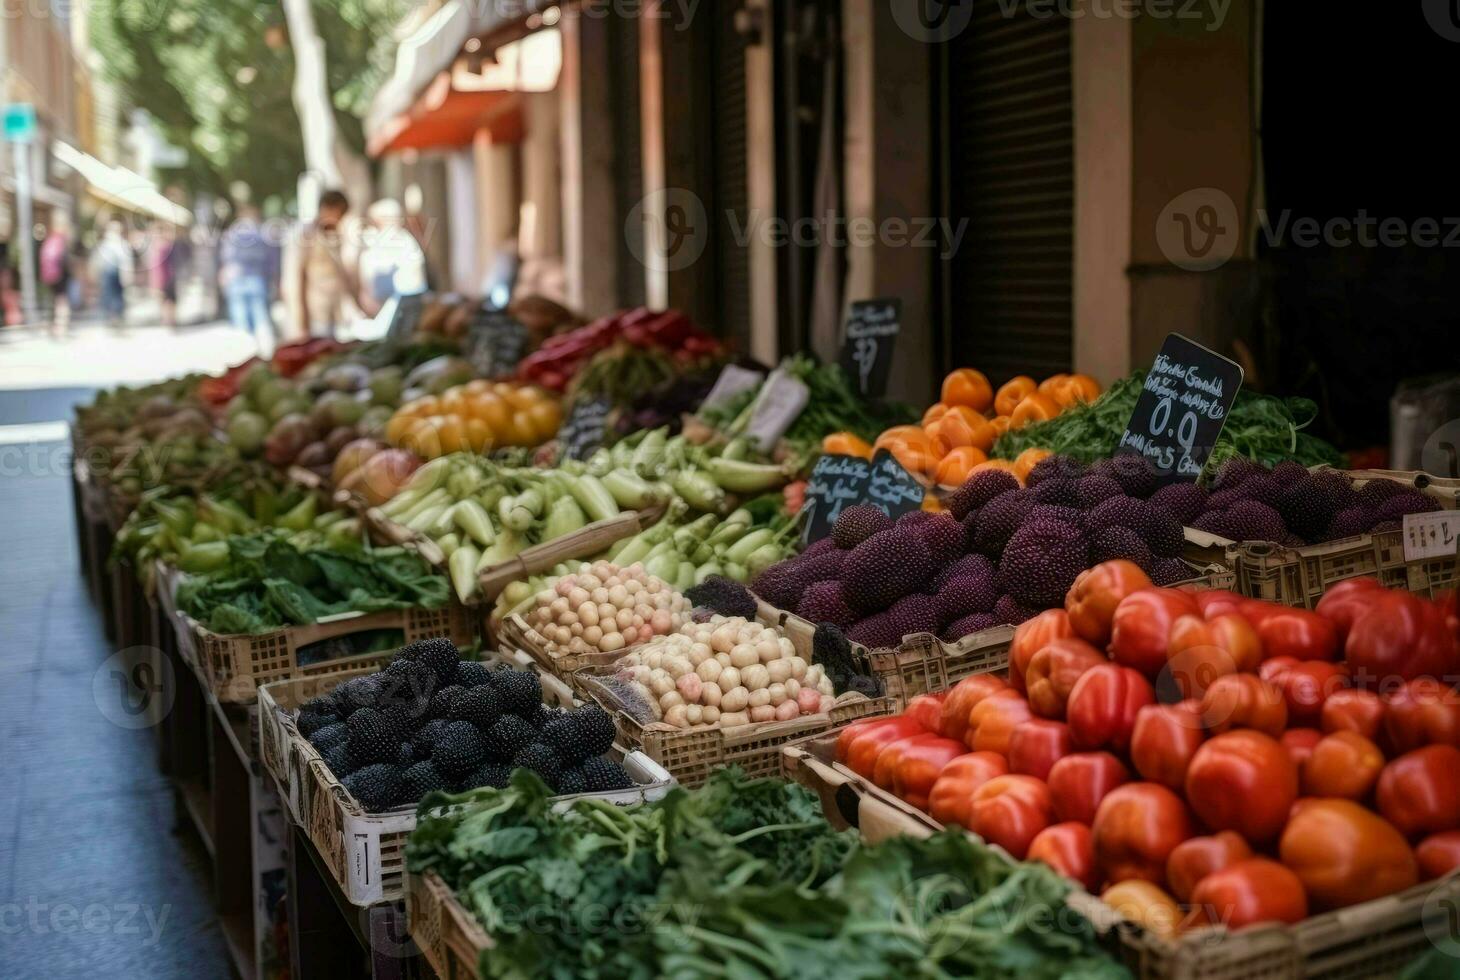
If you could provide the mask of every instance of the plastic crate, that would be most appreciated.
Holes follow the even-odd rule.
[[[482,980],[479,965],[480,953],[492,945],[490,938],[480,924],[459,902],[449,887],[435,873],[422,876],[411,875],[405,895],[407,918],[412,939],[438,980]]]
[[[1402,589],[1431,598],[1457,584],[1457,558],[1453,556],[1408,562],[1404,558],[1403,531],[1395,530],[1367,534],[1293,549],[1269,542],[1234,542],[1211,535],[1189,532],[1187,541],[1211,548],[1222,547],[1235,578],[1235,589],[1247,596],[1311,609],[1332,585],[1352,577],[1375,576],[1385,587]],[[1384,479],[1404,483],[1426,494],[1446,509],[1455,510],[1460,499],[1460,480],[1439,479],[1415,472],[1364,470],[1345,473],[1358,488],[1373,480]]]
[[[381,813],[367,813],[343,786],[311,743],[298,733],[293,714],[303,702],[327,692],[353,677],[374,673],[372,669],[358,669],[265,685],[260,691],[259,734],[261,761],[278,785],[292,819],[309,836],[348,901],[359,907],[397,899],[404,895],[404,854],[406,839],[416,826],[416,806],[412,805]],[[622,764],[636,785],[633,789],[560,798],[560,806],[573,799],[588,797],[626,804],[661,798],[674,783],[670,775],[641,752],[625,752],[616,745],[610,755]],[[549,691],[549,697],[559,704],[558,695]]]
[[[183,614],[192,639],[193,652],[210,692],[222,702],[247,703],[256,700],[258,687],[272,682],[335,672],[345,667],[380,665],[389,660],[397,650],[347,656],[305,665],[300,663],[299,650],[312,644],[374,630],[401,630],[404,645],[435,637],[446,637],[459,647],[469,646],[474,639],[474,618],[467,609],[453,601],[438,609],[407,608],[367,614],[348,614],[318,623],[283,628],[266,633],[222,635],[211,632]]]

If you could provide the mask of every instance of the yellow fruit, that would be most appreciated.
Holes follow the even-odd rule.
[[[493,431],[485,421],[475,417],[466,419],[465,424],[465,433],[467,442],[472,451],[480,454],[488,452],[495,447],[495,437]]]
[[[561,424],[561,408],[556,401],[538,400],[525,411],[533,426],[535,437],[535,443],[542,443],[552,438],[556,435]]]

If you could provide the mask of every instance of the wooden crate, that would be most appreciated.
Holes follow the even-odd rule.
[[[1409,562],[1405,560],[1401,529],[1366,534],[1324,543],[1291,548],[1268,542],[1233,542],[1209,534],[1200,538],[1209,548],[1222,547],[1235,578],[1235,589],[1247,596],[1311,609],[1331,586],[1349,578],[1375,576],[1385,587],[1402,589],[1430,598],[1457,585],[1457,558],[1453,556]],[[1363,470],[1346,473],[1357,488],[1377,478],[1405,483],[1426,494],[1451,511],[1460,506],[1460,480],[1438,479],[1422,473],[1379,470]],[[1189,541],[1200,532],[1190,532]]]
[[[412,805],[381,813],[367,813],[340,782],[311,743],[298,733],[294,718],[298,706],[352,678],[375,671],[362,669],[336,672],[328,676],[285,681],[266,685],[260,690],[259,729],[262,762],[279,787],[292,820],[306,831],[348,901],[361,906],[399,899],[404,893],[404,855],[406,840],[416,825],[416,808]],[[622,805],[661,798],[673,784],[672,776],[641,752],[627,752],[615,745],[610,756],[622,764],[636,785],[631,789],[560,798],[560,806],[578,798],[591,797]]]
[[[406,911],[412,938],[439,980],[483,980],[479,967],[480,953],[491,946],[491,940],[480,924],[460,903],[446,884],[435,873],[422,876],[411,875],[406,893]]]
[[[272,682],[333,672],[347,666],[381,665],[390,659],[398,649],[301,664],[299,650],[319,642],[375,630],[401,630],[404,645],[435,637],[446,637],[459,647],[469,646],[475,638],[475,621],[466,608],[453,601],[438,609],[406,608],[367,614],[348,614],[319,623],[288,627],[261,634],[219,635],[208,630],[184,615],[195,654],[211,693],[221,701],[246,704],[256,699],[258,687]]]
[[[1446,919],[1447,911],[1460,904],[1460,873],[1439,882],[1424,883],[1399,894],[1312,917],[1295,926],[1258,926],[1230,934],[1223,929],[1202,930],[1169,941],[1121,917],[1114,909],[1077,887],[1066,900],[1104,936],[1138,980],[1348,980],[1392,975],[1434,945],[1435,937],[1458,938]],[[896,798],[835,760],[835,731],[789,744],[782,749],[783,773],[818,794],[828,820],[838,827],[855,827],[873,841],[892,832],[925,836],[941,829],[931,816]]]

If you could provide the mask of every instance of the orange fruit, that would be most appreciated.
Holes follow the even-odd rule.
[[[972,472],[974,467],[988,459],[982,450],[970,445],[954,448],[940,461],[933,474],[934,481],[940,485],[950,487],[960,487]]]
[[[1011,415],[1014,409],[1023,399],[1037,390],[1037,385],[1033,378],[1021,375],[1013,378],[999,388],[994,400],[994,408],[998,415]]]
[[[928,474],[936,465],[940,457],[928,436],[920,429],[914,426],[900,426],[888,430],[879,436],[874,450],[887,449],[905,469],[912,473]]]
[[[1092,402],[1099,398],[1102,393],[1102,389],[1098,381],[1089,375],[1081,374],[1072,374],[1066,381],[1062,390],[1073,395],[1074,401],[1087,403]]]
[[[466,441],[472,451],[479,454],[488,452],[495,446],[495,437],[491,428],[484,420],[474,417],[468,417],[465,421],[464,426]]]
[[[472,396],[468,403],[470,417],[483,420],[494,433],[499,433],[510,425],[512,410],[505,401],[493,392],[488,391]]]
[[[920,445],[926,450],[931,448],[931,441],[929,437],[921,427],[913,425],[893,426],[880,434],[874,444],[874,450],[887,447],[889,443],[904,440],[911,440],[915,445]]]
[[[920,423],[925,427],[935,422],[943,416],[948,410],[948,406],[940,401],[930,406],[923,415]]]
[[[513,386],[511,391],[504,396],[507,402],[518,410],[526,410],[539,403],[542,399],[542,395],[539,389],[531,386]]]
[[[926,428],[926,432],[931,440],[933,451],[941,457],[956,448],[974,445],[975,435],[987,425],[979,418],[974,422],[970,422],[967,417],[957,410],[958,406],[946,413],[943,417]]]
[[[437,429],[442,454],[449,454],[463,452],[470,448],[467,437],[464,418],[458,414],[448,414],[440,417]]]
[[[921,506],[921,510],[932,513],[939,513],[945,510],[941,500],[934,493],[927,493]]]
[[[1037,392],[1053,397],[1054,392],[1067,381],[1070,376],[1068,373],[1058,373],[1047,378],[1040,382],[1037,388]]]
[[[430,419],[415,419],[408,428],[401,441],[401,448],[406,449],[427,460],[434,459],[442,455],[442,446],[436,423],[439,417]]]
[[[1010,427],[1015,429],[1020,428],[1032,422],[1054,419],[1060,412],[1060,406],[1050,397],[1039,392],[1028,396],[1019,403],[1010,417]]]
[[[561,424],[561,408],[555,400],[539,400],[525,410],[535,433],[534,444],[539,444],[555,437]]]
[[[1014,468],[1021,480],[1026,479],[1029,473],[1036,464],[1043,459],[1053,455],[1050,450],[1035,447],[1027,449],[1021,453],[1014,461]]]
[[[462,388],[451,388],[440,397],[440,414],[464,416],[468,414],[468,397]]]
[[[987,378],[983,373],[971,368],[959,368],[950,373],[944,380],[942,388],[942,401],[948,405],[963,405],[982,413],[987,411],[993,403],[993,391]]]
[[[990,450],[1002,432],[992,420],[975,427],[969,445],[986,453]]]
[[[492,383],[486,379],[478,378],[470,381],[461,387],[464,393],[470,396],[486,393],[492,391]]]
[[[400,446],[411,426],[419,420],[414,416],[406,413],[402,410],[393,415],[387,423],[385,431],[386,441],[393,446]]]
[[[873,447],[864,440],[850,432],[837,432],[824,437],[822,444],[822,451],[828,454],[854,456],[869,460],[873,454]]]
[[[1010,416],[1006,415],[1000,415],[989,421],[991,425],[995,429],[996,438],[1003,435],[1009,431],[1010,427]]]

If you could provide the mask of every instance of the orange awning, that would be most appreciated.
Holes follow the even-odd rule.
[[[518,93],[507,91],[463,91],[453,88],[450,72],[442,72],[409,110],[390,120],[370,139],[367,149],[371,156],[381,156],[406,150],[454,150],[470,145],[480,130],[487,130],[493,143],[520,142],[526,129]]]

